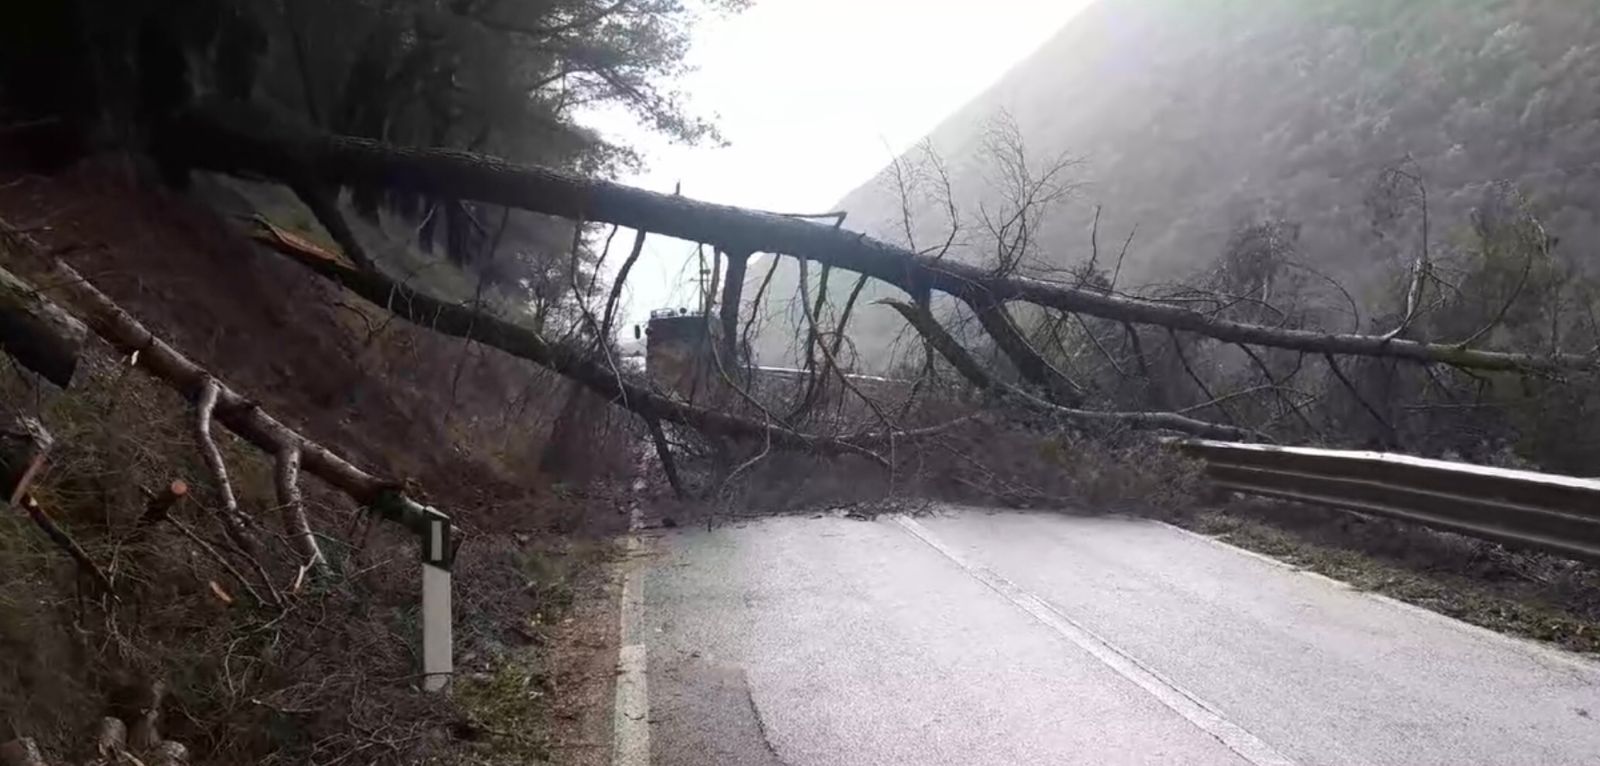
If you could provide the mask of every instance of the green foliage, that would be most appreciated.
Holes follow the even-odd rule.
[[[632,148],[606,140],[575,122],[580,110],[619,104],[648,128],[683,142],[721,141],[713,124],[687,110],[671,83],[684,72],[692,25],[706,14],[738,12],[748,0],[61,0],[0,11],[0,121],[49,119],[84,135],[89,147],[142,150],[152,130],[170,115],[197,100],[243,101],[323,129],[395,143],[471,150],[588,174],[609,174],[640,162]],[[371,220],[384,208],[400,217],[425,251],[440,247],[451,262],[473,273],[476,281],[536,305],[541,325],[549,314],[571,313],[572,290],[587,291],[596,279],[595,254],[587,246],[588,230],[575,242],[571,224],[490,206],[373,189],[354,189],[353,204]]]
[[[1471,222],[1440,264],[1436,290],[1441,294],[1421,320],[1419,329],[1432,339],[1539,352],[1590,353],[1600,344],[1595,281],[1584,274],[1568,249],[1547,231],[1536,207],[1509,183],[1488,186],[1471,216]],[[1503,421],[1483,430],[1507,433],[1507,445],[1522,459],[1553,470],[1592,473],[1593,462],[1600,458],[1600,392],[1591,373],[1575,373],[1568,379],[1502,375],[1486,378],[1459,394],[1464,399],[1495,406],[1477,420]]]

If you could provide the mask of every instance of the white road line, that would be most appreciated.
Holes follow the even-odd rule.
[[[1162,521],[1152,521],[1179,534],[1196,539],[1234,553],[1256,559],[1299,576],[1315,580],[1363,598],[1374,600],[1394,608],[1475,636],[1482,640],[1507,646],[1533,655],[1546,667],[1569,674],[1578,673],[1573,678],[1588,679],[1600,668],[1600,664],[1583,655],[1572,654],[1538,641],[1501,633],[1485,627],[1466,622],[1442,613],[1383,594],[1361,589],[1349,583],[1282,560],[1235,545],[1225,540]]]
[[[1227,719],[1211,705],[1178,686],[1036,596],[989,569],[975,565],[937,539],[926,527],[908,516],[896,515],[894,520],[908,532],[948,558],[978,580],[1148,693],[1164,705],[1216,739],[1255,766],[1297,766],[1296,762],[1279,752],[1255,735]]]
[[[614,766],[648,766],[650,759],[649,705],[647,682],[647,649],[639,635],[639,617],[642,606],[642,594],[637,571],[636,555],[641,546],[638,533],[642,526],[641,508],[635,507],[631,512],[629,532],[624,545],[619,627],[620,643],[615,695],[613,759]]]

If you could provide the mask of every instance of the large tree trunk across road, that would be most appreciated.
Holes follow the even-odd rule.
[[[962,298],[1024,302],[1118,321],[1157,325],[1231,342],[1315,353],[1395,358],[1486,370],[1545,372],[1596,367],[1596,359],[1586,355],[1497,352],[1373,335],[1283,328],[1239,322],[1158,301],[1081,288],[1026,276],[996,275],[978,266],[931,258],[861,234],[787,216],[698,201],[458,150],[399,147],[361,138],[329,135],[273,123],[254,111],[211,109],[193,111],[166,128],[158,145],[168,157],[198,166],[228,172],[247,171],[277,177],[304,167],[329,182],[427,191],[442,196],[488,202],[581,221],[610,223],[682,239],[713,244],[727,252],[782,253],[865,274],[913,293],[923,285]]]

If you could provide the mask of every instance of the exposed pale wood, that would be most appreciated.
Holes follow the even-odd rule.
[[[146,505],[146,509],[138,521],[141,526],[160,522],[168,519],[172,507],[179,501],[186,497],[188,493],[188,484],[181,480],[175,480],[162,490],[152,495]]]
[[[213,377],[206,375],[196,401],[195,436],[204,460],[215,484],[223,506],[214,512],[228,539],[243,557],[247,559],[276,605],[282,602],[272,578],[259,558],[259,548],[240,510],[229,477],[225,461],[213,437],[211,424],[223,386]]]
[[[309,568],[326,571],[327,561],[321,550],[306,514],[302,493],[299,484],[301,453],[299,447],[293,444],[286,444],[278,452],[275,459],[274,476],[281,514],[291,545]]]
[[[242,548],[250,548],[252,544],[233,490],[224,458],[213,437],[211,425],[221,391],[221,383],[208,375],[202,382],[196,405],[196,439],[222,504],[219,514],[229,537]]]

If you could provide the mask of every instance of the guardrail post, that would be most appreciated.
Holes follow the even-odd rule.
[[[424,532],[421,536],[423,551],[422,582],[423,686],[426,691],[437,692],[447,688],[453,675],[453,625],[451,579],[450,567],[453,557],[450,520],[446,515],[429,508]]]

